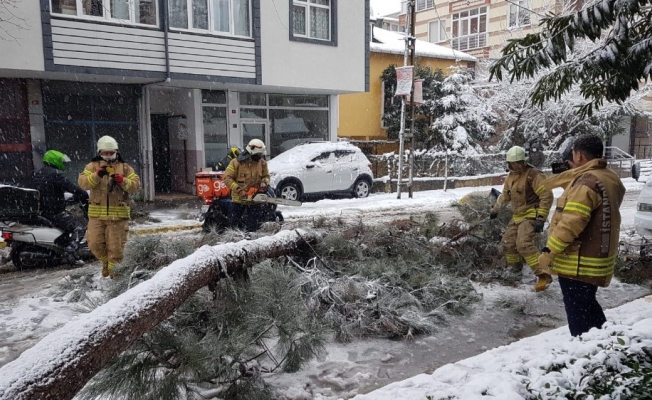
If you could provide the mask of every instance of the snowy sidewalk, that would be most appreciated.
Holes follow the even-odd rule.
[[[562,395],[549,397],[555,388],[567,385],[578,377],[587,375],[587,360],[580,362],[587,354],[604,356],[603,347],[615,341],[614,334],[618,333],[625,345],[633,348],[652,347],[652,296],[648,296],[616,308],[606,311],[608,322],[602,330],[593,329],[580,339],[571,337],[566,326],[504,346],[499,347],[474,357],[440,367],[431,374],[421,374],[405,380],[391,384],[367,394],[353,397],[357,400],[438,399],[457,399],[470,400],[481,399],[520,400],[531,394],[526,389],[527,384],[536,391],[549,392],[544,398],[566,398]],[[554,365],[564,366],[565,370],[554,374],[544,372]],[[639,344],[632,344],[633,337],[640,340]],[[610,364],[618,361],[609,359]],[[601,360],[600,365],[608,360]]]

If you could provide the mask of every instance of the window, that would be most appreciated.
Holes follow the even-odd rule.
[[[228,139],[227,98],[225,91],[220,91],[202,90],[202,109],[204,132],[205,166],[213,166],[222,159],[227,152],[229,147]]]
[[[434,8],[434,0],[417,0],[416,3],[416,11],[420,11],[432,8]]]
[[[525,26],[530,25],[531,21],[530,16],[530,4],[529,0],[517,0],[513,3],[509,3],[509,27],[512,28]]]
[[[321,42],[327,44],[331,44],[335,45],[335,38],[336,34],[335,30],[336,0],[290,0],[290,16],[292,28],[290,34],[290,40],[301,41],[307,41],[315,43]]]
[[[167,0],[169,13],[170,26],[173,28],[188,29],[219,33],[223,33],[241,36],[251,37],[251,0]]]
[[[462,51],[487,46],[487,6],[452,14],[452,48]]]
[[[75,16],[99,18],[124,22],[149,25],[157,25],[157,13],[156,8],[157,0],[52,0],[52,13]]]
[[[445,24],[445,20],[438,20],[429,22],[429,33],[428,31],[429,38],[429,42],[434,43],[438,43],[446,40]]]

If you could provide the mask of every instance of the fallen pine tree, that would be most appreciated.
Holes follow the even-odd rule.
[[[275,235],[252,241],[244,241],[213,246],[203,246],[190,256],[176,261],[159,271],[156,275],[76,320],[68,323],[61,329],[47,336],[32,348],[26,351],[16,360],[0,368],[0,400],[39,399],[70,399],[99,371],[115,356],[126,349],[145,333],[166,319],[194,293],[201,288],[218,280],[222,277],[235,275],[265,258],[273,258],[294,253],[317,241],[316,235],[298,230],[280,232]]]

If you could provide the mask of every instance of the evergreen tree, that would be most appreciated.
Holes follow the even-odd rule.
[[[415,105],[415,141],[421,145],[429,138],[429,128],[432,122],[439,114],[441,110],[431,106],[431,100],[442,97],[441,87],[441,83],[444,79],[444,73],[439,69],[433,71],[430,67],[417,65],[415,67],[415,79],[423,79],[423,94],[424,104]],[[401,106],[401,99],[394,96],[397,83],[396,70],[394,65],[390,65],[383,73],[381,78],[384,83],[384,123],[387,128],[387,134],[389,139],[398,139],[400,130]],[[410,128],[411,124],[411,119],[412,105],[406,105],[405,116],[405,122],[406,130]]]
[[[530,96],[534,105],[542,105],[546,100],[559,99],[578,84],[581,95],[590,101],[578,107],[581,115],[590,115],[606,101],[622,102],[631,95],[632,90],[639,90],[640,81],[652,78],[652,0],[604,0],[590,3],[581,10],[568,15],[556,16],[552,14],[541,20],[542,31],[509,41],[502,51],[502,57],[495,62],[490,69],[492,77],[502,80],[505,69],[511,81],[534,77],[540,71],[553,67],[547,74],[538,80]],[[598,45],[586,53],[571,58],[576,43],[583,39],[591,40]]]
[[[494,120],[485,102],[480,100],[471,85],[472,77],[464,68],[453,68],[453,73],[441,82],[440,97],[432,99],[427,102],[431,109],[433,114],[438,115],[431,127],[431,131],[427,141],[431,144],[428,147],[438,150],[444,150],[482,152],[482,150],[476,143],[487,139],[495,133],[493,126]]]

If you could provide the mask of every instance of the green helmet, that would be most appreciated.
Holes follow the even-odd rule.
[[[56,150],[48,150],[43,157],[43,163],[51,166],[61,171],[65,171],[65,163],[71,161],[69,157],[62,153]]]
[[[513,146],[507,151],[506,160],[508,162],[512,162],[525,161],[527,157],[526,158],[526,154],[525,149],[519,146]]]

